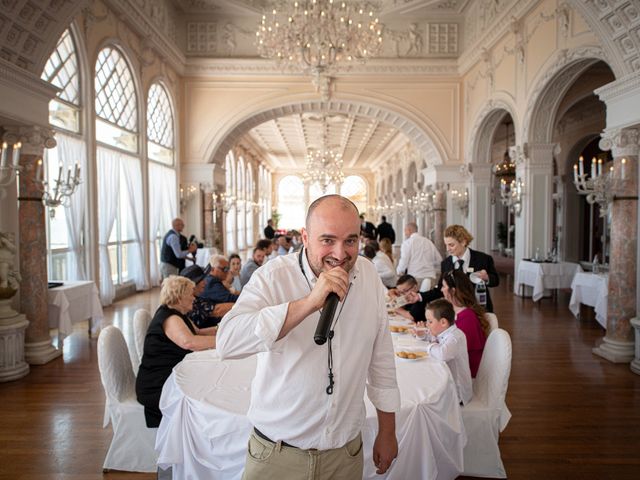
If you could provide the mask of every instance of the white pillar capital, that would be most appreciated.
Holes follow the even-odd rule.
[[[638,156],[640,149],[640,129],[634,128],[614,128],[610,129],[606,129],[603,133],[599,145],[603,150],[611,150],[614,158],[626,156]]]

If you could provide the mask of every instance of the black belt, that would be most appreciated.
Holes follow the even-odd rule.
[[[254,431],[257,436],[269,442],[274,444],[277,443],[272,440],[260,431],[255,427],[254,426]],[[299,448],[282,441],[281,440],[281,445],[284,446],[292,448]]]

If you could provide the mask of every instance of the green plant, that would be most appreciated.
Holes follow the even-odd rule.
[[[275,210],[272,210],[271,219],[272,219],[274,228],[277,229],[278,227],[279,219],[280,219],[282,215]]]

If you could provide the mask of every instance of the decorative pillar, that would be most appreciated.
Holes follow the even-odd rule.
[[[493,244],[492,237],[495,226],[495,222],[492,216],[493,209],[491,207],[491,164],[477,164],[469,165],[469,178],[470,182],[469,189],[469,230],[473,233],[474,237],[473,248],[483,252],[490,252]]]
[[[214,246],[215,230],[214,205],[214,200],[213,196],[215,195],[214,190],[209,182],[202,184],[203,194],[203,217],[204,237],[203,239],[205,246],[210,247]]]
[[[20,314],[11,308],[12,297],[16,294],[21,278],[15,266],[15,258],[17,251],[14,233],[6,233],[0,232],[0,382],[15,380],[26,376],[29,372],[29,366],[24,359],[24,340],[25,330],[29,324],[24,314]]]
[[[521,258],[532,257],[538,248],[543,256],[551,248],[553,233],[552,223],[553,201],[553,156],[557,144],[527,144],[529,145],[510,147],[510,155],[516,164],[516,178],[523,182],[521,207],[520,215],[516,215],[515,222],[515,250],[514,257],[516,270]],[[514,293],[519,294],[515,290],[518,283],[514,283]]]
[[[605,131],[600,142],[600,147],[604,150],[612,150],[614,160],[610,192],[612,196],[611,209],[611,226],[610,257],[606,333],[601,344],[593,349],[593,353],[615,363],[628,363],[634,358],[634,347],[633,330],[630,321],[636,314],[636,287],[637,241],[638,227],[637,223],[638,167],[638,160],[640,129],[616,129]]]
[[[22,142],[22,153],[20,159],[22,170],[19,181],[19,205],[18,214],[19,220],[20,270],[21,276],[27,280],[22,283],[20,297],[20,309],[30,321],[25,340],[25,359],[31,364],[44,364],[61,355],[61,351],[54,348],[51,343],[48,321],[48,283],[46,253],[47,246],[45,216],[45,208],[42,202],[42,188],[35,180],[37,161],[42,158],[44,148],[53,148],[56,144],[52,130],[39,127],[21,128],[13,134]]]
[[[439,252],[444,256],[446,255],[446,251],[444,243],[444,232],[446,228],[446,212],[447,214],[446,206],[447,198],[446,191],[443,187],[438,187],[435,192],[434,197],[434,226],[435,230],[434,235],[434,243]]]

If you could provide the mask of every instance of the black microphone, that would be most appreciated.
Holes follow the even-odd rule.
[[[334,292],[330,292],[325,300],[320,316],[314,336],[314,340],[317,345],[323,345],[327,340],[333,319],[339,300],[338,295]]]
[[[190,244],[195,242],[196,241],[196,237],[193,233],[189,238],[188,243]]]

